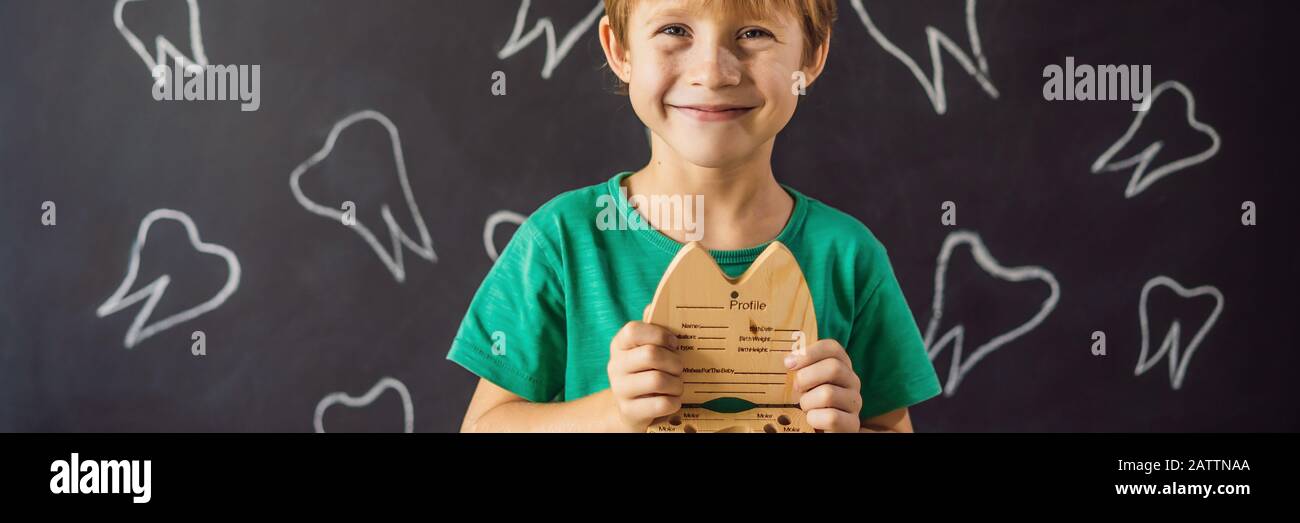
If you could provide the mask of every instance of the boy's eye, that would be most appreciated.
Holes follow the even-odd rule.
[[[687,32],[685,28],[679,25],[671,25],[664,28],[659,31],[662,34],[666,34],[670,36],[687,36]]]
[[[741,39],[749,39],[758,38],[773,37],[772,33],[762,29],[755,28],[744,31],[741,35]]]

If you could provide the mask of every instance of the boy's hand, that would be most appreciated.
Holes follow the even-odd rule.
[[[795,371],[794,388],[799,397],[800,406],[806,414],[807,421],[813,428],[828,432],[858,432],[860,428],[860,414],[862,403],[860,380],[852,368],[851,361],[842,346],[836,340],[824,339],[807,346],[805,350],[792,352],[784,361],[788,369]]]
[[[620,424],[629,431],[644,432],[655,418],[670,415],[680,409],[683,386],[680,376],[683,368],[677,349],[677,338],[664,327],[636,321],[626,323],[611,341],[609,362],[607,369],[611,391],[615,401]]]

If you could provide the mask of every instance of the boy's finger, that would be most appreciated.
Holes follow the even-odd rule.
[[[816,429],[828,432],[853,432],[860,428],[860,423],[852,414],[838,409],[828,408],[822,408],[806,412],[806,420],[810,426]]]
[[[827,384],[816,387],[801,395],[799,405],[806,412],[819,409],[836,409],[851,413],[861,411],[861,396],[854,390],[833,385]]]
[[[656,345],[672,349],[677,349],[677,340],[668,330],[658,326],[641,322],[629,322],[617,333],[611,347],[620,348],[625,350],[634,348],[643,345]]]
[[[628,374],[651,370],[662,371],[675,376],[680,376],[683,370],[683,365],[678,353],[670,349],[655,345],[642,345],[624,352],[620,370]]]
[[[685,389],[681,379],[665,372],[654,370],[628,374],[624,380],[623,392],[627,397],[634,398],[650,395],[665,395],[680,397]]]
[[[628,402],[628,406],[633,415],[639,418],[650,420],[669,415],[681,409],[681,402],[680,397],[664,396],[649,396],[635,399]]]
[[[827,358],[806,366],[795,372],[794,381],[794,389],[801,394],[824,384],[831,384],[851,389],[859,388],[859,379],[849,366],[835,358]]]
[[[788,370],[797,370],[827,358],[835,358],[840,360],[851,367],[851,361],[847,354],[837,341],[830,339],[823,339],[809,345],[802,351],[794,351],[783,360]]]

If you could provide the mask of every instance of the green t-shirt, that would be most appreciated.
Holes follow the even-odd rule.
[[[620,190],[626,171],[604,183],[563,193],[540,207],[517,230],[476,293],[446,357],[504,389],[533,402],[574,400],[609,387],[606,367],[611,339],[627,321],[640,320],[659,282],[681,245],[654,228],[598,227],[598,217],[608,220],[610,211],[621,213],[627,224],[645,223]],[[838,340],[846,350],[861,381],[864,419],[924,401],[942,391],[916,324],[895,277],[884,247],[859,220],[783,185],[795,201],[789,221],[776,239],[788,247],[801,267],[813,299],[820,338]],[[710,251],[719,265],[731,278],[742,274],[768,244],[742,250]]]

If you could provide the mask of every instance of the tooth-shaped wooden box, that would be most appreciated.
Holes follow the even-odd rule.
[[[735,279],[727,278],[707,250],[694,241],[683,246],[666,271],[642,320],[669,329],[678,338],[680,355],[684,364],[682,409],[673,415],[655,420],[647,432],[811,432],[792,386],[794,373],[786,371],[783,358],[817,340],[817,329],[814,306],[803,274],[789,249],[775,240],[758,256],[745,273]]]

